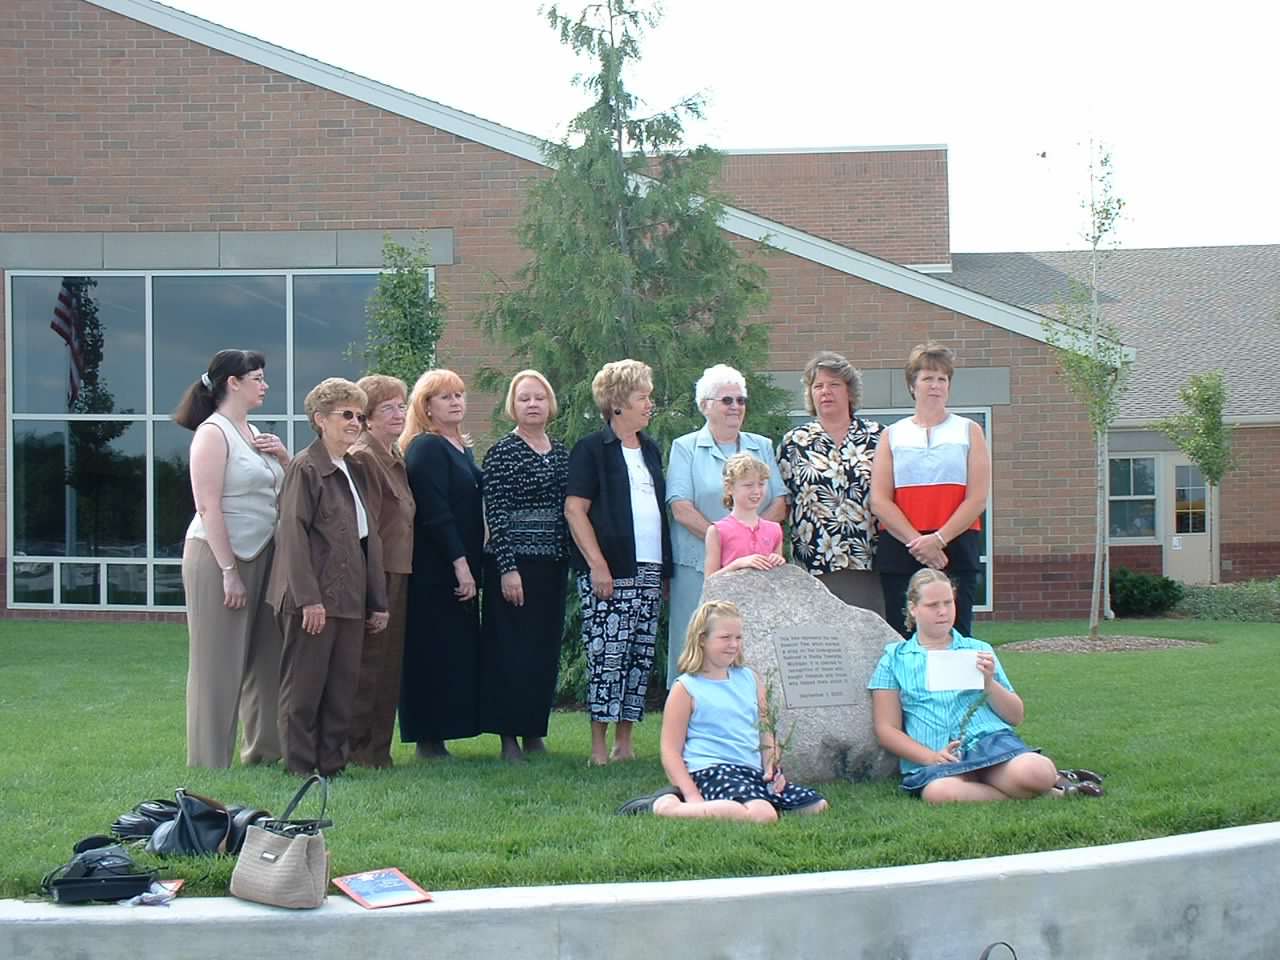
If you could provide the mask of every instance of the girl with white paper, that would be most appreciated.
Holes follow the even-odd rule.
[[[907,626],[915,629],[910,639],[888,645],[867,687],[872,691],[873,721],[878,741],[886,750],[901,758],[902,788],[932,803],[973,802],[1033,798],[1053,791],[1059,777],[1053,761],[1027,746],[1011,729],[1024,719],[1024,703],[1012,688],[990,645],[955,631],[955,591],[946,573],[925,567],[910,578],[907,593]],[[950,671],[935,671],[935,682],[929,683],[928,657],[935,651],[971,651],[983,681],[980,692],[964,682],[948,683],[938,678]]]

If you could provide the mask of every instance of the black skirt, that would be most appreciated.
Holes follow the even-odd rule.
[[[558,560],[528,557],[516,558],[524,593],[524,606],[514,606],[503,599],[498,571],[492,557],[486,555],[481,652],[481,691],[478,721],[481,731],[511,736],[542,737],[547,734],[548,718],[555,696],[562,639],[567,585],[567,563]]]
[[[481,732],[477,722],[478,707],[480,606],[478,598],[462,603],[453,595],[456,584],[425,581],[413,574],[409,583],[399,717],[401,742],[471,738]]]

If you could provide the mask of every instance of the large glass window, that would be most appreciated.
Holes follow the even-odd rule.
[[[39,420],[12,423],[14,478],[13,556],[145,557],[145,424],[139,422]]]
[[[12,354],[20,360],[12,365],[13,412],[20,414],[83,414],[144,413],[145,403],[145,279],[140,277],[15,276],[11,285],[13,328]]]
[[[1150,539],[1156,537],[1156,465],[1154,457],[1114,457],[1109,462],[1109,536],[1114,539]]]
[[[295,277],[293,307],[294,329],[294,412],[303,412],[305,395],[325,377],[339,376],[354,380],[363,374],[360,350],[364,346],[366,326],[365,306],[377,286],[377,275],[308,275]]]
[[[9,603],[16,606],[171,609],[184,606],[180,559],[193,511],[188,462],[191,433],[171,422],[171,412],[217,350],[232,347],[260,350],[267,358],[270,393],[251,419],[260,431],[276,433],[294,451],[312,442],[301,402],[313,385],[328,376],[358,377],[364,369],[357,352],[365,338],[365,306],[377,285],[377,272],[278,271],[209,274],[128,272],[76,276],[34,271],[10,271],[3,292],[12,336],[5,352],[13,400],[5,418],[12,512],[7,522]]]
[[[266,356],[268,372],[277,382],[258,412],[279,414],[286,412],[286,276],[211,275],[207,276],[160,276],[153,278],[153,314],[152,329],[155,413],[173,412],[187,388],[206,371],[210,359],[219,349],[232,348],[256,350]]]

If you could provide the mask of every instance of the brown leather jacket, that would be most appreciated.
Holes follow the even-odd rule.
[[[405,464],[398,451],[388,451],[366,433],[350,449],[347,460],[363,465],[368,483],[365,504],[376,520],[382,547],[384,569],[388,574],[412,574],[413,538],[415,503],[409,484]]]
[[[369,613],[388,610],[381,547],[375,515],[365,507],[370,517],[366,551],[361,549],[355,508],[346,477],[333,461],[320,437],[293,459],[287,469],[280,498],[279,521],[267,600],[280,613],[294,613],[309,605],[322,603],[328,618],[365,619]],[[362,465],[347,458],[347,464],[365,505],[368,483]]]

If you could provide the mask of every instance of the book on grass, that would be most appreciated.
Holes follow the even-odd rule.
[[[366,909],[371,909],[431,901],[433,897],[404,874],[397,868],[385,868],[334,878],[333,883],[352,899]]]

